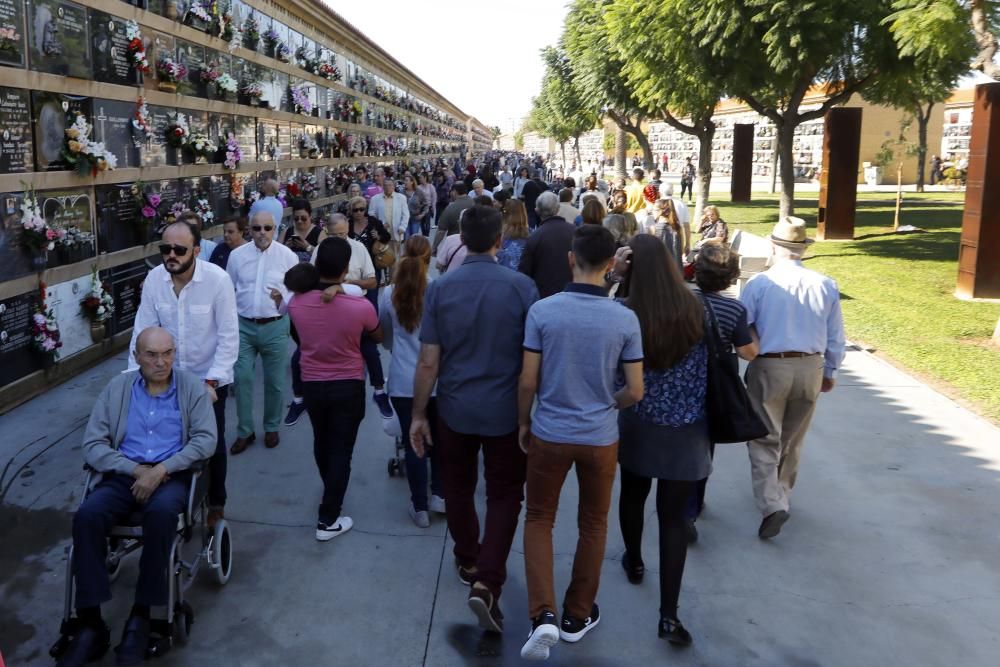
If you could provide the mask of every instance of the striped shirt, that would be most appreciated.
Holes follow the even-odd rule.
[[[728,350],[731,346],[740,347],[752,343],[752,338],[749,330],[746,307],[739,301],[722,295],[716,292],[705,293],[701,292],[702,298],[708,301],[711,306],[716,318],[720,336],[724,349]]]

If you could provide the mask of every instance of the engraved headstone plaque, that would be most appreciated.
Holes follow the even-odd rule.
[[[21,173],[33,171],[34,164],[29,91],[21,89],[0,87],[0,174]]]
[[[132,328],[140,301],[142,284],[149,270],[146,260],[139,260],[112,268],[101,272],[100,279],[109,283],[115,303],[115,310],[112,315],[110,328],[112,336]]]
[[[206,86],[201,80],[201,72],[205,65],[205,49],[201,46],[180,40],[176,40],[176,60],[187,67],[188,71],[187,77],[178,82],[177,91],[180,94],[206,97]]]
[[[87,12],[84,7],[65,0],[28,0],[28,31],[30,42],[29,69],[52,74],[85,78],[91,78],[91,67]]]
[[[106,100],[94,100],[93,134],[95,139],[102,142],[117,158],[117,168],[128,168],[141,166],[139,149],[135,144],[133,137],[132,117],[135,111],[135,104],[129,102]]]
[[[94,256],[96,252],[94,244],[90,188],[76,188],[68,190],[40,191],[36,193],[43,215],[50,226],[67,231],[66,240],[73,239],[77,242],[70,245],[65,241],[57,246],[54,252],[49,252],[50,266],[83,261]]]
[[[166,130],[173,120],[175,110],[168,107],[149,105],[150,124],[151,128],[142,154],[142,166],[146,167],[155,166],[162,166],[168,164],[168,153],[172,155],[176,151],[167,145],[165,137]]]
[[[9,280],[32,272],[32,266],[30,254],[20,246],[22,210],[23,197],[21,193],[0,193],[0,242],[0,281]]]
[[[132,191],[133,183],[101,185],[95,188],[98,216],[98,229],[97,233],[98,243],[102,252],[113,252],[144,244],[148,239],[152,223],[144,222],[139,212],[139,205]]]
[[[34,131],[35,171],[50,171],[71,169],[63,157],[63,151],[65,140],[65,130],[71,123],[75,112],[81,113],[90,121],[92,117],[92,100],[89,98],[42,91],[31,91]]]
[[[37,293],[33,291],[0,301],[0,385],[6,385],[41,368],[39,358],[32,352],[32,319],[36,309]]]
[[[292,156],[292,140],[291,125],[288,123],[278,122],[276,124],[278,131],[278,138],[279,160],[289,160]]]
[[[133,84],[137,81],[137,75],[131,64],[128,48],[129,41],[126,35],[126,21],[103,12],[91,10],[89,14],[91,54],[94,80],[124,85]]]
[[[243,158],[242,163],[254,162],[258,159],[256,145],[256,122],[255,118],[247,116],[235,116],[235,128],[236,138],[243,154]],[[262,160],[266,158],[261,157]]]
[[[24,24],[23,3],[19,0],[0,0],[0,65],[7,66],[24,67],[26,62],[26,49],[27,43],[24,32]]]

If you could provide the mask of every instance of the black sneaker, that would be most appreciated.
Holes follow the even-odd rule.
[[[391,419],[394,415],[388,395],[384,392],[380,393],[373,393],[372,399],[376,404],[381,414],[384,419]]]
[[[556,615],[551,611],[546,610],[533,620],[532,630],[520,653],[521,658],[527,660],[544,660],[548,659],[551,647],[559,641],[560,633],[557,623]]]
[[[82,626],[76,631],[64,652],[58,656],[57,667],[73,667],[100,660],[110,648],[110,632],[108,627],[102,623],[99,628],[86,625]]]
[[[564,611],[559,633],[562,640],[568,642],[573,643],[578,641],[592,629],[598,625],[600,618],[598,605],[595,603],[592,608],[591,615],[584,619],[579,619],[569,615]]]
[[[302,414],[306,409],[303,401],[298,403],[293,401],[289,406],[288,412],[284,420],[284,426],[292,426],[296,424]]]
[[[661,618],[658,625],[658,636],[663,639],[667,640],[670,644],[677,646],[690,646],[693,642],[692,636],[683,626],[678,619]]]
[[[685,523],[686,535],[688,544],[691,545],[697,543],[699,536],[694,519],[687,519]]]
[[[462,566],[456,557],[455,563],[459,580],[463,585],[470,586],[473,584],[477,571],[475,566],[469,567]]]
[[[468,604],[470,608],[477,617],[481,628],[490,632],[503,633],[503,615],[492,593],[485,588],[473,587],[468,598]]]

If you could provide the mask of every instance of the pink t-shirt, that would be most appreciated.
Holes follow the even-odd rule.
[[[329,303],[323,303],[319,289],[307,293],[295,295],[288,304],[288,311],[300,339],[302,381],[364,380],[364,364],[360,348],[362,333],[375,331],[379,324],[376,312],[370,301],[365,298],[339,294]]]

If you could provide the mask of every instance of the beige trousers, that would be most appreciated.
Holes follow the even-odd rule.
[[[752,404],[768,428],[769,435],[748,443],[753,489],[757,506],[764,516],[780,510],[789,510],[789,494],[795,483],[804,438],[810,424],[821,388],[824,361],[822,354],[798,358],[772,358],[758,357],[750,363],[747,373],[747,389]]]

